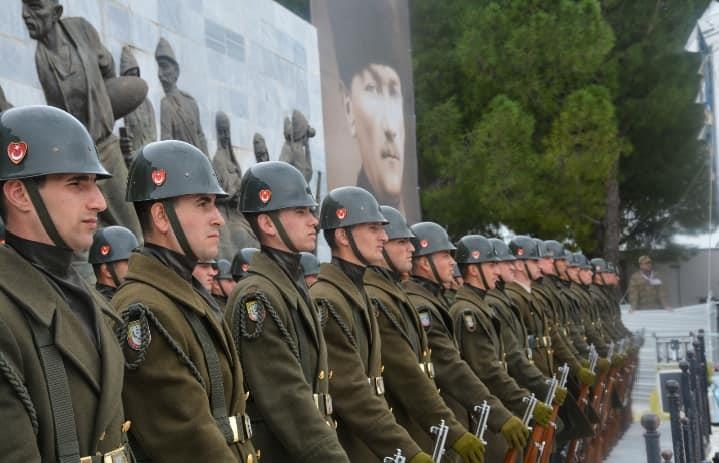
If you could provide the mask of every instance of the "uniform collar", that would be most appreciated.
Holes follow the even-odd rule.
[[[436,296],[442,296],[443,287],[439,284],[422,277],[412,275],[412,280],[416,282]]]
[[[149,257],[153,257],[175,272],[188,282],[192,283],[193,278],[192,273],[197,263],[197,261],[167,248],[151,243],[145,243],[141,249],[140,253]]]
[[[364,290],[364,275],[367,267],[354,264],[333,255],[332,259],[332,263],[340,268],[343,273],[350,279],[362,293]]]
[[[6,231],[6,244],[16,250],[22,257],[51,274],[58,278],[63,279],[67,278],[69,274],[73,257],[73,250],[24,239]]]

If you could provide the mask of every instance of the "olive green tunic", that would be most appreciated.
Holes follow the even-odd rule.
[[[123,396],[128,418],[133,421],[131,435],[153,462],[172,461],[248,462],[256,460],[255,451],[251,441],[242,439],[235,443],[228,443],[215,420],[210,405],[210,378],[206,358],[199,340],[185,315],[186,311],[195,314],[206,327],[216,351],[223,385],[226,410],[229,416],[237,416],[238,426],[245,411],[245,392],[243,388],[242,369],[227,324],[216,316],[208,302],[180,275],[154,257],[136,252],[131,255],[126,280],[111,302],[118,313],[122,314],[135,304],[141,303],[159,323],[148,322],[150,337],[144,352],[132,348],[130,332],[124,350],[128,363],[137,363],[137,368],[126,370]],[[169,337],[159,333],[160,325]]]
[[[382,342],[382,360],[385,367],[384,376],[387,389],[386,397],[398,422],[407,429],[414,440],[427,452],[431,454],[434,441],[428,430],[442,420],[449,426],[447,441],[450,446],[468,430],[455,418],[454,414],[441,397],[434,381],[434,370],[426,333],[422,327],[416,310],[399,284],[391,279],[389,271],[378,269],[369,269],[365,275],[366,291],[378,313],[378,321]]]
[[[48,327],[54,338],[66,371],[74,413],[79,449],[81,458],[118,449],[125,440],[121,429],[124,419],[121,392],[123,373],[123,357],[111,327],[118,319],[100,295],[86,286],[95,303],[93,316],[98,336],[98,346],[85,334],[85,330],[68,305],[64,297],[55,290],[47,277],[10,247],[2,246],[0,250],[0,354],[6,366],[26,389],[38,424],[38,435],[33,432],[30,414],[6,376],[7,370],[0,372],[0,414],[3,424],[0,451],[2,462],[57,462],[54,422],[42,365],[27,318],[32,317],[41,325]]]
[[[317,282],[312,286],[310,293],[325,319],[324,333],[328,348],[328,362],[333,375],[330,387],[338,424],[337,432],[341,443],[352,462],[363,463],[377,462],[401,449],[404,456],[410,459],[422,450],[405,429],[396,422],[383,395],[382,376],[381,341],[375,311],[369,308],[365,295],[349,277],[336,264],[321,264]]]
[[[329,373],[327,362],[327,350],[317,310],[310,306],[281,266],[265,253],[256,253],[252,260],[248,275],[240,281],[230,297],[225,316],[232,330],[242,362],[245,382],[250,393],[248,407],[255,433],[253,440],[262,450],[262,462],[350,462],[338,440],[330,412],[324,405],[328,403]],[[247,309],[261,311],[254,314]]]

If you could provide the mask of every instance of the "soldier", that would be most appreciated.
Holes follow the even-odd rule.
[[[215,259],[199,260],[194,267],[192,273],[193,278],[197,280],[208,293],[211,291],[213,281],[218,272]]]
[[[505,347],[508,373],[516,380],[518,384],[535,393],[536,397],[545,398],[548,390],[547,377],[537,367],[532,360],[532,352],[528,343],[528,333],[522,321],[520,310],[505,291],[505,286],[515,281],[515,258],[504,241],[495,238],[487,240],[493,249],[486,249],[486,253],[493,252],[499,275],[499,280],[494,283],[494,287],[486,292],[484,299],[495,311],[496,318],[501,322],[500,335]],[[558,405],[562,405],[567,393],[566,389],[558,387],[555,393],[555,401]],[[486,243],[481,241],[482,246],[486,248]]]
[[[225,259],[218,259],[215,265],[215,268],[217,272],[211,286],[211,293],[218,305],[222,310],[221,314],[224,316],[224,312],[229,296],[233,291],[236,286],[236,282],[235,282],[231,272],[231,263]]]
[[[434,222],[421,222],[412,226],[411,230],[415,235],[416,248],[413,254],[412,269],[412,278],[404,282],[403,286],[413,306],[417,309],[422,327],[426,332],[436,374],[435,379],[445,401],[452,409],[459,420],[466,426],[470,425],[474,407],[486,400],[492,407],[487,426],[491,432],[501,434],[509,445],[516,448],[523,448],[526,444],[529,432],[520,419],[515,416],[495,397],[461,357],[454,337],[455,329],[449,314],[449,305],[443,297],[443,284],[453,281],[453,270],[455,262],[451,254],[455,249],[444,229]],[[493,461],[503,456],[503,444],[493,436],[489,436],[490,442],[485,457],[487,461]]]
[[[237,348],[244,365],[245,381],[250,393],[248,407],[252,415],[256,441],[263,449],[262,459],[271,463],[328,461],[350,462],[337,438],[332,417],[332,400],[328,392],[330,379],[327,361],[327,351],[317,311],[310,297],[300,265],[300,252],[314,250],[316,243],[318,221],[314,212],[317,205],[303,176],[297,169],[286,163],[272,161],[253,165],[243,178],[240,190],[240,209],[247,217],[262,245],[260,252],[254,254],[247,275],[240,280],[227,305],[226,319],[232,328]]]
[[[251,260],[255,253],[259,252],[258,248],[247,247],[249,248],[243,248],[236,253],[232,261],[231,268],[231,272],[233,279],[237,282],[246,276],[249,270]]]
[[[117,291],[112,303],[127,325],[127,332],[122,341],[127,362],[123,397],[128,416],[134,420],[132,433],[133,449],[143,460],[166,461],[254,462],[257,457],[253,446],[250,419],[245,413],[245,396],[240,359],[235,350],[229,326],[214,315],[220,310],[213,298],[191,275],[197,261],[213,259],[217,255],[222,217],[216,206],[216,198],[225,196],[206,156],[196,148],[184,142],[169,140],[147,144],[138,154],[131,167],[126,199],[134,203],[143,228],[144,246],[131,255],[125,284]]]
[[[92,265],[96,278],[96,289],[110,302],[117,289],[124,282],[128,267],[128,262],[131,252],[140,245],[134,234],[127,228],[120,226],[111,226],[100,229],[95,232],[92,245],[89,252],[88,262]]]
[[[631,305],[630,312],[634,310],[663,309],[671,310],[666,300],[665,288],[662,281],[652,268],[652,259],[645,255],[640,257],[638,261],[640,269],[632,275],[629,283],[628,294],[629,301]]]
[[[370,193],[358,187],[341,187],[330,191],[323,201],[320,213],[320,226],[332,253],[332,262],[321,265],[318,280],[309,291],[321,311],[328,348],[329,366],[334,375],[330,387],[334,400],[338,423],[338,436],[351,461],[364,463],[377,462],[399,450],[412,463],[433,461],[395,420],[384,397],[384,384],[382,374],[381,341],[375,312],[369,305],[363,282],[365,271],[370,262],[377,262],[382,256],[382,248],[388,237],[383,226],[387,221],[380,211],[378,203]]]
[[[300,264],[301,264],[303,270],[304,278],[308,288],[311,288],[316,281],[320,270],[320,263],[316,256],[309,252],[301,252]]]
[[[462,273],[464,284],[457,292],[456,299],[449,312],[455,328],[455,335],[462,356],[479,378],[502,403],[516,415],[523,415],[527,406],[523,399],[530,395],[530,391],[519,385],[507,372],[507,355],[499,326],[500,322],[493,307],[483,300],[487,291],[494,288],[498,276],[497,259],[492,245],[487,238],[479,235],[469,235],[462,238],[457,244],[456,259]],[[538,425],[547,426],[552,412],[551,404],[540,403],[535,407],[533,416]],[[498,457],[507,451],[506,447],[498,449]]]
[[[396,209],[389,206],[380,206],[381,213],[389,222],[385,227],[388,238],[380,259],[365,274],[364,281],[368,297],[378,314],[378,322],[382,343],[382,361],[386,368],[384,372],[387,400],[399,424],[405,427],[415,441],[427,451],[431,451],[434,443],[429,428],[443,420],[449,428],[447,441],[453,443],[459,454],[471,461],[483,461],[484,445],[462,425],[441,398],[434,380],[434,367],[432,363],[426,334],[420,322],[418,314],[399,282],[399,273],[411,271],[414,247],[411,241],[414,236],[401,213]]]
[[[80,277],[71,265],[73,252],[85,252],[90,248],[100,213],[107,205],[95,181],[110,176],[100,163],[94,141],[80,122],[63,111],[47,106],[25,106],[0,113],[0,147],[5,154],[0,160],[0,180],[2,184],[2,215],[7,227],[5,246],[0,247],[0,413],[5,424],[0,449],[3,460],[16,462],[113,460],[122,463],[130,463],[130,455],[125,445],[129,422],[125,422],[121,398],[123,375],[122,355],[110,326],[119,321],[103,298]]]

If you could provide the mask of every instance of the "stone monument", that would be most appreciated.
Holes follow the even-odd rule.
[[[253,147],[255,158],[257,163],[269,161],[269,154],[264,137],[260,133],[255,133],[253,137]]]
[[[139,107],[124,117],[124,127],[126,134],[120,137],[121,148],[126,159],[130,161],[134,158],[134,154],[142,147],[147,144],[157,140],[157,129],[154,109],[149,99],[146,97]],[[120,63],[120,74],[123,76],[131,76],[140,77],[140,68],[130,46],[126,45],[122,48]]]
[[[316,131],[309,124],[304,115],[299,110],[293,110],[291,119],[285,118],[284,126],[285,142],[282,148],[279,160],[286,162],[296,167],[304,176],[309,183],[313,173],[311,157],[309,146],[309,138],[314,137]]]

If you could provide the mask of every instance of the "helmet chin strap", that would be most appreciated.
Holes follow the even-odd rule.
[[[433,259],[433,255],[429,253],[426,257],[428,261],[433,275],[437,283],[437,284],[441,285],[444,283],[439,274],[437,270]]]
[[[110,263],[106,263],[106,265],[111,276],[112,280],[115,285],[116,288],[119,288],[122,283],[117,275],[115,268],[115,262],[108,262]]]
[[[173,198],[163,199],[162,203],[164,206],[171,226],[179,244],[183,252],[187,258],[194,261],[198,261],[198,259],[191,247],[187,239],[176,213],[173,202]]]
[[[297,254],[300,252],[294,244],[287,233],[285,228],[279,218],[279,210],[268,212],[270,219],[277,230],[280,238],[283,243],[292,253]]]
[[[371,266],[370,262],[363,256],[358,247],[353,236],[351,227],[347,227],[343,229],[345,229],[348,239],[351,248],[356,258],[365,266]]]
[[[390,270],[397,274],[401,273],[397,270],[397,269],[387,252],[385,248],[383,248],[382,253],[384,259]]]
[[[39,178],[31,178],[23,180],[23,181],[31,201],[35,209],[45,231],[55,246],[62,248],[71,249],[62,238],[59,233],[48,211],[39,191]]]
[[[483,265],[480,263],[478,266],[479,271],[482,282],[484,286],[485,291],[488,291],[490,288],[484,273]]]

